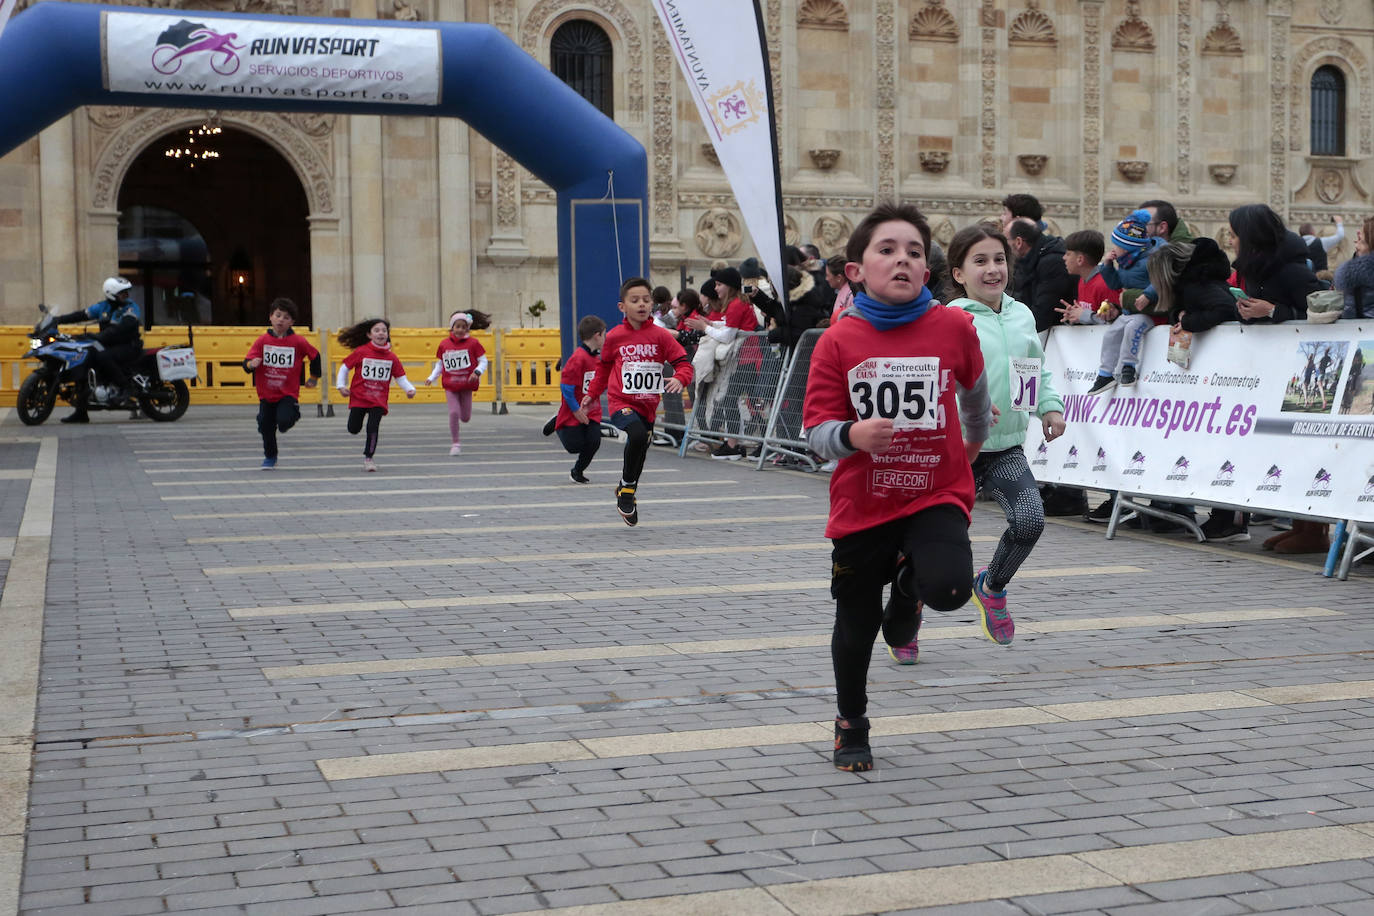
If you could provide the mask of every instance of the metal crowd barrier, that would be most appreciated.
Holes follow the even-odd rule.
[[[472,332],[486,351],[490,367],[473,401],[503,408],[506,402],[535,403],[557,402],[559,395],[557,364],[561,350],[557,329],[509,329]],[[258,401],[251,376],[242,369],[242,361],[253,341],[264,331],[262,327],[198,326],[160,326],[143,333],[144,345],[150,347],[191,343],[197,355],[198,377],[190,381],[193,404],[254,404]],[[422,385],[433,365],[436,346],[449,333],[445,328],[392,328],[393,347],[418,391],[414,403],[443,403],[442,385]],[[13,407],[20,384],[38,364],[28,358],[30,326],[0,326],[0,406]],[[318,404],[321,413],[331,412],[339,397],[332,384],[340,362],[348,352],[336,340],[337,331],[297,326],[296,331],[311,341],[321,353],[324,378],[316,389],[302,389],[302,404]],[[63,325],[69,333],[81,333],[87,325]],[[402,397],[393,401],[394,407],[412,403]]]
[[[734,438],[739,443],[761,446],[785,367],[785,354],[781,347],[767,343],[767,331],[740,333],[731,344],[728,358],[716,361],[713,376],[708,382],[695,384],[695,396],[679,451],[682,455],[697,442],[710,447]],[[711,338],[704,338],[700,346],[708,346]]]

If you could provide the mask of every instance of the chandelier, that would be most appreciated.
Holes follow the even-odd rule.
[[[220,153],[213,145],[215,139],[223,132],[218,112],[210,112],[200,126],[188,129],[184,139],[166,148],[163,153],[166,158],[187,163],[189,168],[194,168],[197,162],[220,158]]]

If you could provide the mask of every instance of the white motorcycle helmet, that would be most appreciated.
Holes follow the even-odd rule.
[[[118,301],[120,293],[124,291],[132,288],[132,283],[120,277],[110,277],[103,282],[103,291],[106,299],[113,302]]]

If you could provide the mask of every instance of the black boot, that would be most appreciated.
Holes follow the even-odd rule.
[[[90,422],[87,410],[83,407],[79,407],[71,414],[61,419],[60,422],[66,424],[82,424]]]

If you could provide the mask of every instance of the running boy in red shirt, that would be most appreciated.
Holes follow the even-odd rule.
[[[889,645],[906,645],[917,633],[923,604],[942,611],[960,608],[971,596],[973,573],[968,527],[975,494],[970,464],[993,422],[979,339],[965,312],[934,303],[926,284],[930,226],[915,206],[882,203],[860,223],[847,243],[845,274],[857,286],[852,314],[832,326],[814,345],[802,417],[809,447],[824,458],[839,460],[830,485],[831,507],[825,534],[834,541],[831,592],[837,606],[831,646],[838,701],[834,762],[838,769],[863,772],[872,768],[865,679],[878,630]],[[884,610],[881,586],[893,580],[892,595]]]
[[[277,432],[286,433],[300,418],[299,395],[303,373],[308,360],[310,375],[304,386],[314,388],[322,373],[319,351],[308,341],[293,331],[298,308],[289,298],[276,298],[269,308],[270,329],[253,342],[244,361],[245,370],[252,374],[260,402],[257,420],[264,447],[264,457],[261,467],[265,470],[274,468],[278,457]]]
[[[562,400],[557,414],[552,423],[566,452],[579,456],[570,472],[570,479],[577,483],[590,483],[584,472],[600,448],[601,440],[600,424],[602,413],[599,399],[584,409],[580,401],[588,391],[598,369],[598,355],[603,348],[606,338],[606,324],[599,316],[589,315],[580,320],[578,327],[580,345],[568,359],[561,370],[560,385]]]
[[[609,422],[626,433],[622,475],[616,490],[617,510],[627,525],[634,526],[638,521],[636,489],[651,439],[657,408],[663,392],[678,393],[693,380],[693,370],[684,350],[672,333],[652,323],[652,289],[645,278],[633,277],[621,284],[619,306],[626,320],[607,333],[595,376],[581,400],[581,407],[585,409],[598,402],[603,392],[608,391]],[[665,380],[662,375],[665,362],[675,367],[673,376]]]

